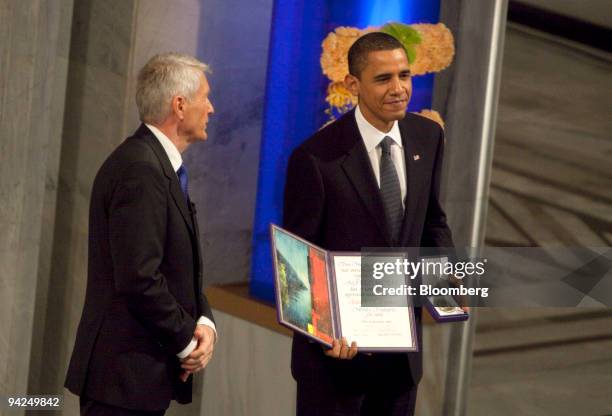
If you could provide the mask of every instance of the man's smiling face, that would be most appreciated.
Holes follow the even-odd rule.
[[[358,95],[360,108],[365,118],[374,126],[380,130],[385,132],[390,129],[394,121],[404,118],[412,91],[412,86],[409,65],[404,49],[397,49],[368,52],[366,63],[358,77],[349,75],[346,81],[347,86],[352,93]]]

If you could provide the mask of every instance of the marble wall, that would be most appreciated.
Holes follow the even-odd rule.
[[[38,258],[48,253],[48,217],[53,214],[45,209],[47,202],[52,202],[57,173],[61,125],[64,110],[63,101],[67,70],[67,33],[63,26],[71,11],[72,0],[11,0],[0,3],[0,261],[0,329],[0,394],[23,394],[27,391],[30,365],[30,351],[34,351],[40,329],[34,319],[39,297],[37,292],[38,276],[49,264],[41,265]],[[12,415],[21,413],[11,410]],[[2,407],[0,415],[7,410]]]
[[[208,284],[248,280],[250,271],[251,235],[254,215],[268,53],[268,47],[273,0],[251,0],[247,8],[242,0],[205,0],[200,15],[201,29],[197,53],[211,65],[212,72],[209,76],[212,88],[212,101],[215,107],[209,126],[209,142],[200,146],[194,146],[186,152],[186,159],[191,175],[191,192],[199,209],[201,233],[204,248],[204,264]]]
[[[224,334],[215,349],[215,356],[205,371],[205,376],[201,391],[203,397],[201,415],[263,416],[276,415],[290,415],[295,413],[296,395],[296,381],[292,378],[289,366],[292,341],[290,337],[270,330],[220,311],[214,310],[218,329]]]
[[[65,414],[78,414],[77,398],[63,390],[63,382],[83,304],[87,273],[87,240],[89,197],[94,176],[106,156],[120,142],[126,105],[124,96],[129,74],[129,60],[132,41],[132,22],[135,11],[135,1],[112,0],[108,1],[77,1],[74,5],[71,27],[70,48],[61,151],[57,189],[57,197],[46,306],[36,318],[46,323],[41,336],[40,374],[38,380],[33,374],[31,384],[38,382],[39,392],[65,392]]]
[[[34,318],[32,334],[41,334],[33,337],[30,355],[30,362],[28,386],[27,391],[32,394],[53,392],[57,390],[47,390],[42,382],[41,373],[45,367],[46,347],[44,340],[45,326],[47,322],[47,316],[48,296],[53,255],[54,231],[56,215],[56,205],[59,177],[59,169],[65,106],[65,102],[68,73],[72,17],[74,0],[63,0],[59,6],[60,17],[56,59],[56,79],[53,84],[54,90],[53,96],[55,101],[51,107],[50,115],[51,119],[49,142],[47,149],[47,163],[45,181],[45,191],[42,216],[40,246],[36,293],[34,307]]]
[[[4,330],[0,332],[0,392],[65,394],[64,415],[78,415],[77,398],[63,389],[64,377],[84,299],[86,281],[88,208],[93,178],[106,156],[139,125],[134,97],[136,75],[141,66],[155,53],[175,51],[191,54],[210,64],[213,73],[209,75],[215,112],[209,125],[209,142],[192,147],[184,156],[191,175],[190,192],[199,206],[208,283],[247,280],[250,261],[250,234],[254,207],[269,29],[273,0],[260,0],[246,8],[240,1],[181,0],[171,3],[160,0],[58,0],[1,3],[0,8],[0,103],[1,148],[0,203],[0,262],[6,268],[0,279],[0,314]],[[199,414],[199,387],[193,405],[180,410],[180,414]]]

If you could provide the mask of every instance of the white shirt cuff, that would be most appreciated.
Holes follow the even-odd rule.
[[[181,360],[187,357],[190,353],[194,351],[197,345],[197,341],[194,337],[192,339],[187,346],[187,347],[177,354],[177,357]]]
[[[215,324],[213,321],[208,318],[204,316],[200,316],[200,317],[197,322],[198,325],[205,325],[209,327],[214,331],[215,337],[214,344],[216,344],[218,337]]]
[[[194,351],[197,346],[197,341],[194,337],[182,351],[177,354],[177,357],[181,360],[185,358]],[[197,322],[197,325],[205,325],[211,328],[215,334],[215,345],[217,341],[217,333],[215,324],[208,318],[204,316],[200,316]]]

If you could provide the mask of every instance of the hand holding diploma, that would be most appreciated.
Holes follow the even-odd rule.
[[[339,359],[347,360],[351,360],[357,355],[358,351],[357,344],[353,341],[349,347],[347,339],[343,337],[341,340],[334,339],[332,344],[332,348],[328,349],[329,348],[324,347],[324,354],[327,356]]]

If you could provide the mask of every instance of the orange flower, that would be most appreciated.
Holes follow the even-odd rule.
[[[432,72],[438,72],[449,66],[453,59],[455,51],[454,44],[454,37],[448,28],[442,23],[436,24],[415,24],[409,25],[417,30],[421,36],[422,40],[420,44],[415,45],[416,53],[416,60],[411,66],[413,75],[421,75]],[[338,27],[326,37],[322,43],[322,53],[320,61],[323,72],[333,83],[343,81],[348,72],[348,50],[357,39],[367,33],[377,30],[377,28],[370,27],[362,30],[350,27]]]
[[[332,106],[338,108],[349,107],[349,109],[354,107],[357,103],[357,97],[355,96],[345,87],[343,82],[333,82],[328,86],[327,93],[326,101]]]
[[[412,24],[410,26],[418,31],[421,36],[422,40],[420,44],[415,45],[416,53],[416,60],[411,66],[412,75],[421,75],[432,72],[438,72],[444,69],[450,65],[453,59],[455,51],[454,44],[454,37],[448,28],[442,23],[436,24]]]
[[[365,34],[377,30],[371,26],[363,30],[350,27],[337,27],[334,32],[330,32],[326,38],[322,41],[322,54],[320,60],[323,73],[333,82],[342,82],[348,73],[348,51],[352,45],[357,39]]]

